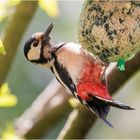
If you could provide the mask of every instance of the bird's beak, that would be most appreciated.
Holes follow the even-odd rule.
[[[52,25],[51,23],[45,32],[43,37],[43,41],[47,43],[48,43],[48,42],[50,39],[50,34],[53,28],[54,23],[52,23]]]

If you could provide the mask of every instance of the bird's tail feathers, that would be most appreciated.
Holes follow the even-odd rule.
[[[121,109],[129,110],[133,110],[135,109],[125,104],[115,100],[109,100],[105,99],[95,96],[91,98],[96,98],[97,101],[97,98],[99,102],[102,103],[107,104],[107,105],[115,107]]]
[[[113,127],[113,126],[106,118],[108,113],[110,109],[110,106],[116,107],[122,109],[129,110],[133,110],[135,109],[131,107],[118,101],[114,100],[109,100],[103,99],[99,97],[99,98],[95,96],[92,96],[91,100],[90,101],[86,101],[88,108],[94,113],[108,125],[108,126]]]
[[[122,109],[129,110],[133,110],[135,109],[125,104],[115,100],[112,100],[112,101],[108,103],[110,105],[114,107],[116,107]]]

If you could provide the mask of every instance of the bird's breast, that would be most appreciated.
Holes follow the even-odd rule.
[[[57,59],[60,64],[67,70],[70,75],[72,79],[75,84],[77,83],[77,79],[81,78],[80,77],[84,62],[84,55],[83,53],[80,45],[73,43],[67,43],[66,45],[57,52]]]

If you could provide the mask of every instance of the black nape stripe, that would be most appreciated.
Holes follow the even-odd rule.
[[[44,56],[44,47],[46,46],[42,46],[41,49],[40,57],[39,62],[42,64],[48,63],[48,59],[45,57]]]
[[[45,57],[44,56],[44,46],[42,46],[41,49],[40,58],[36,60],[29,60],[33,63],[40,64],[46,64],[50,61]]]

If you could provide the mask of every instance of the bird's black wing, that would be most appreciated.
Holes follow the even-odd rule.
[[[62,65],[58,63],[57,59],[55,59],[54,66],[55,71],[56,69],[57,74],[55,74],[56,78],[60,83],[61,84],[65,87],[66,87],[71,91],[73,95],[77,98],[77,94],[75,93],[77,93],[75,84],[74,83],[71,78],[69,73],[68,72]],[[52,68],[53,73],[55,73],[53,69]]]

